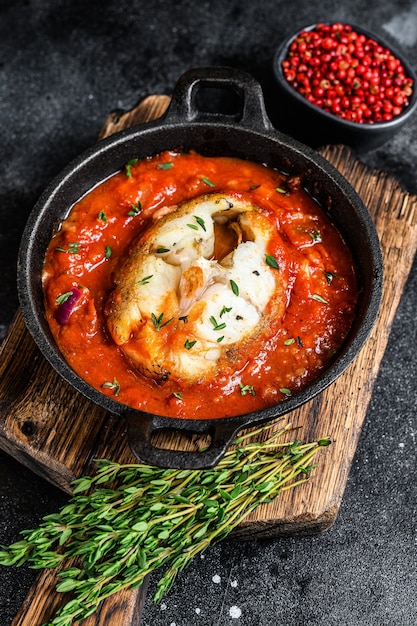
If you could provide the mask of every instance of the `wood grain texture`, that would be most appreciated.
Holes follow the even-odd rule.
[[[406,194],[392,177],[377,171],[370,171],[344,146],[327,146],[320,151],[351,183],[368,207],[380,236],[384,262],[384,286],[381,310],[373,332],[356,360],[334,384],[319,396],[291,414],[288,418],[299,429],[297,436],[306,441],[329,435],[333,445],[321,451],[317,459],[319,466],[310,480],[293,491],[286,492],[274,502],[260,507],[246,519],[233,534],[243,539],[322,532],[333,524],[338,512],[374,385],[400,298],[417,249],[417,197]],[[60,378],[41,355],[26,329],[19,310],[0,351],[0,447],[37,473],[69,493],[71,480],[76,476],[94,471],[94,458],[106,458],[126,462],[134,460],[128,445],[124,420],[107,413],[83,397]],[[53,574],[42,572],[12,626],[40,626],[58,601],[53,592]],[[145,592],[143,588],[104,603],[94,622],[85,620],[82,626],[98,626],[108,622],[111,613],[114,626],[137,624]],[[170,100],[165,96],[150,96],[130,112],[110,114],[100,134],[101,139],[126,127],[156,118],[165,112]],[[180,442],[175,435],[161,442],[167,447],[176,447]],[[199,442],[191,438],[184,445],[190,449],[198,449]],[[278,426],[271,424],[270,431]]]
[[[12,626],[40,626],[53,618],[57,610],[70,599],[69,594],[56,594],[55,589],[58,580],[56,575],[57,571],[44,570],[38,577],[13,621]],[[103,602],[95,613],[81,622],[82,626],[135,626],[139,626],[146,594],[147,580],[146,578],[140,590],[128,591],[124,590]]]

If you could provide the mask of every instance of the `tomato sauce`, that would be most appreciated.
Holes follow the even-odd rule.
[[[357,288],[352,257],[340,234],[314,199],[303,189],[298,181],[263,165],[227,157],[205,157],[192,153],[165,152],[156,156],[126,164],[125,168],[99,184],[77,202],[52,238],[45,257],[43,276],[46,316],[60,350],[70,366],[91,386],[122,403],[141,410],[170,417],[212,419],[242,414],[281,402],[309,384],[329,365],[345,339],[354,318],[357,299]],[[275,259],[287,279],[286,309],[282,319],[274,320],[274,333],[264,343],[255,344],[240,359],[238,372],[228,368],[213,379],[182,387],[173,379],[160,382],[144,377],[110,337],[106,329],[105,310],[107,300],[114,286],[114,272],[125,258],[132,243],[145,232],[158,216],[158,210],[198,196],[219,191],[240,192],[275,219],[277,236],[269,241],[268,254]]]

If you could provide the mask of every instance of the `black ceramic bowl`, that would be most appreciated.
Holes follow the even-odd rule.
[[[389,121],[374,123],[358,123],[346,120],[326,111],[311,103],[290,85],[284,76],[281,63],[286,59],[289,47],[301,32],[313,30],[318,24],[312,24],[298,30],[286,38],[279,47],[273,59],[273,71],[278,92],[278,105],[280,109],[280,126],[297,138],[313,146],[332,144],[344,144],[352,147],[359,152],[365,152],[376,148],[392,138],[407,122],[417,107],[417,86],[415,73],[404,55],[378,35],[356,25],[351,25],[354,31],[373,39],[393,53],[402,62],[406,73],[414,82],[413,92],[408,105],[401,114]]]
[[[167,467],[202,468],[216,464],[239,429],[272,420],[300,406],[330,385],[355,358],[371,330],[378,312],[382,286],[382,265],[379,242],[372,220],[358,195],[334,167],[314,151],[275,131],[265,113],[262,91],[259,84],[249,75],[226,68],[194,69],[181,77],[174,91],[169,109],[163,117],[153,122],[126,130],[100,142],[71,162],[43,193],[30,215],[21,243],[18,265],[18,288],[22,312],[28,328],[42,352],[59,374],[81,393],[107,410],[127,419],[129,441],[133,452],[144,462]],[[309,387],[279,404],[250,414],[211,420],[186,420],[154,415],[132,409],[92,388],[70,368],[58,350],[45,319],[41,275],[45,252],[55,228],[66,217],[72,204],[95,185],[122,168],[132,158],[145,158],[163,150],[192,149],[206,155],[220,155],[235,156],[267,164],[280,170],[301,175],[305,187],[318,200],[342,233],[354,256],[360,289],[360,298],[356,317],[346,342],[331,366]],[[155,448],[151,437],[161,429],[166,429],[210,435],[211,443],[204,452],[183,452]],[[212,89],[232,90],[237,97],[238,107],[233,113],[214,114],[202,110],[196,105],[198,92]]]

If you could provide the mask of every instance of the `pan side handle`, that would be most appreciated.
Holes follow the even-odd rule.
[[[189,469],[207,469],[216,465],[225,453],[234,436],[241,426],[235,423],[226,423],[222,420],[180,420],[157,416],[128,409],[124,414],[127,421],[129,445],[133,453],[141,462],[158,467]],[[188,451],[162,448],[157,446],[153,443],[154,436],[163,431],[172,431],[189,436],[196,435],[209,435],[210,443],[202,451]]]

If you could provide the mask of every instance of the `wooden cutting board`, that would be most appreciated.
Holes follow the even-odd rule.
[[[319,396],[287,417],[299,429],[297,436],[306,441],[330,435],[333,444],[320,452],[317,458],[318,466],[310,480],[293,491],[286,492],[273,503],[259,507],[233,534],[238,537],[246,538],[318,533],[329,528],[335,520],[341,503],[348,475],[398,304],[414,258],[417,246],[417,197],[405,193],[394,179],[380,171],[369,171],[345,146],[328,146],[319,151],[350,181],[368,207],[381,240],[385,271],[383,299],[380,314],[374,330],[357,359],[334,384]],[[19,310],[0,351],[0,447],[33,471],[67,492],[71,492],[70,482],[78,475],[94,472],[94,458],[106,458],[123,462],[134,461],[127,442],[124,419],[107,413],[84,398],[57,375],[39,352],[25,326]],[[46,621],[59,600],[53,590],[54,578],[52,572],[45,572],[37,579],[12,626],[39,626]],[[100,611],[83,622],[83,626],[97,626],[110,623],[114,626],[130,626],[138,623],[145,592],[144,588],[120,595],[104,603]],[[111,113],[100,134],[99,139],[130,126],[157,118],[165,111],[170,100],[167,96],[158,95],[149,97],[125,114]],[[182,441],[172,436],[163,445],[195,449],[200,443],[193,439]]]

